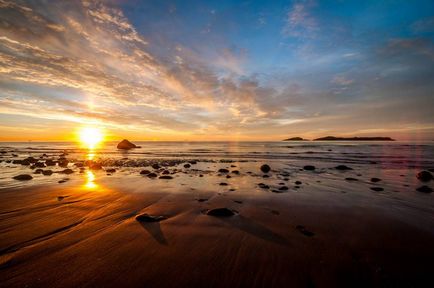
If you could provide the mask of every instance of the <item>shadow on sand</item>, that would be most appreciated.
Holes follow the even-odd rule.
[[[159,244],[168,246],[168,244],[167,240],[164,235],[161,229],[160,224],[159,222],[139,223],[155,240],[159,243]]]
[[[289,244],[288,240],[281,236],[275,233],[266,227],[240,215],[226,218],[217,218],[220,220],[238,229],[261,239],[279,244],[279,245],[288,246]]]

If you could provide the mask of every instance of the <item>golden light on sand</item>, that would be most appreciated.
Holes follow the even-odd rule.
[[[94,149],[102,142],[104,138],[104,134],[102,130],[102,129],[95,127],[82,127],[78,132],[79,140],[82,145],[89,149]]]
[[[93,181],[95,180],[95,176],[93,172],[88,170],[87,172],[86,170],[86,180],[85,187],[91,189],[93,189],[97,187],[97,184]]]

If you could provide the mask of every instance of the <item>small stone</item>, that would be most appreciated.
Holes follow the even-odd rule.
[[[143,170],[139,173],[142,175],[146,175],[152,173],[148,170]]]
[[[350,181],[358,181],[358,179],[356,178],[348,177],[346,178],[345,179],[345,180]]]
[[[271,188],[267,185],[263,183],[259,183],[258,186],[263,189],[268,189]]]
[[[141,222],[158,222],[167,219],[167,217],[163,216],[157,216],[149,215],[145,213],[145,214],[138,215],[135,217],[136,221]]]
[[[353,170],[352,168],[345,165],[339,165],[335,167],[336,170],[340,170],[342,171],[349,170]]]
[[[267,173],[270,172],[271,168],[269,165],[265,164],[261,166],[260,169],[263,173]]]
[[[153,164],[150,166],[154,169],[159,169],[160,167],[160,165],[156,163],[154,164]]]
[[[303,183],[300,181],[295,181],[296,186],[297,185],[301,185]]]
[[[148,176],[146,177],[152,178],[156,178],[158,175],[155,173],[150,173],[146,175]]]
[[[106,172],[111,173],[115,173],[116,171],[116,169],[112,168],[108,168],[110,169],[106,169]]]
[[[235,211],[231,210],[227,208],[216,208],[207,211],[206,214],[210,216],[221,217],[229,217],[235,215]]]
[[[237,170],[233,170],[232,172],[231,170],[231,173],[238,175],[241,173]]]
[[[169,175],[162,175],[164,176],[160,176],[159,179],[167,179],[168,180],[173,179],[173,177]]]
[[[46,170],[42,171],[42,174],[46,176],[49,176],[53,174],[53,171],[51,170]]]
[[[417,188],[416,190],[419,192],[426,193],[430,193],[434,191],[429,187],[425,185],[422,186]]]
[[[375,183],[378,182],[382,181],[382,179],[374,177],[370,179],[370,181]]]
[[[223,186],[228,186],[228,183],[222,182],[218,185]]]
[[[297,225],[296,228],[299,232],[308,237],[313,237],[315,234],[312,232],[308,230],[303,226],[301,225]]]
[[[427,182],[433,179],[433,175],[430,172],[426,171],[422,171],[417,174],[417,179],[418,179],[423,182]]]
[[[63,170],[58,172],[58,173],[65,174],[71,174],[75,172],[71,169],[68,168]]]
[[[222,168],[217,171],[220,173],[229,173],[229,170],[224,168]]]
[[[184,168],[190,168],[191,166],[191,165],[187,163],[187,164],[184,165]]]
[[[374,191],[375,191],[379,192],[385,190],[381,187],[371,187],[370,189]]]
[[[288,189],[288,187],[286,186],[282,186],[278,189],[281,191],[287,191]]]
[[[303,169],[308,171],[312,171],[316,169],[316,167],[312,165],[307,165],[303,167]]]
[[[17,180],[22,181],[32,180],[34,178],[31,175],[27,174],[19,174],[21,175],[14,176],[13,179]]]

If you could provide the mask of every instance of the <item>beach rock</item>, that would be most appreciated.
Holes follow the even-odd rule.
[[[147,175],[151,173],[149,170],[143,170],[139,173],[142,175]]]
[[[60,183],[64,183],[70,180],[68,179],[70,178],[65,178],[58,181],[59,185]]]
[[[45,161],[45,165],[48,166],[55,166],[56,164],[56,162],[50,159],[48,159]]]
[[[228,184],[224,182],[222,182],[218,185],[223,186],[228,186]]]
[[[89,169],[94,170],[100,170],[102,169],[102,165],[100,163],[92,162],[89,165]]]
[[[370,189],[374,191],[375,191],[379,192],[385,190],[381,187],[371,187]]]
[[[193,165],[197,164],[197,161],[193,160],[188,162]]]
[[[32,180],[34,178],[31,175],[27,174],[19,174],[21,175],[14,176],[13,179],[17,180],[22,181]]]
[[[308,230],[303,226],[301,225],[297,225],[296,228],[299,232],[308,237],[313,237],[315,234],[312,232]]]
[[[261,176],[264,178],[269,178],[271,176],[264,174],[266,175]]]
[[[423,182],[427,182],[433,179],[433,175],[430,172],[426,171],[422,171],[417,174],[417,179],[418,179]]]
[[[336,170],[340,170],[342,171],[349,170],[353,170],[352,168],[345,165],[339,165],[335,167]]]
[[[159,179],[173,179],[173,177],[169,175],[162,175],[164,176],[160,176]]]
[[[170,174],[170,171],[169,170],[165,170],[161,173],[164,175],[166,175]]]
[[[268,189],[271,188],[267,185],[263,183],[259,183],[258,186],[263,189]]]
[[[231,210],[227,208],[217,208],[209,210],[206,213],[207,215],[217,217],[229,217],[235,215],[235,211]]]
[[[137,146],[126,139],[123,140],[119,143],[117,145],[117,149],[127,150],[135,148],[138,148],[138,146]]]
[[[82,162],[75,162],[74,165],[75,166],[79,168],[84,167],[84,163]]]
[[[263,173],[267,173],[270,172],[271,168],[269,165],[265,164],[261,166],[260,169]]]
[[[200,198],[196,200],[199,202],[204,202],[208,200],[207,198]]]
[[[286,186],[282,186],[277,190],[283,191],[287,191],[288,189],[288,187]]]
[[[241,173],[237,170],[233,170],[232,172],[231,170],[231,173],[238,175]]]
[[[358,181],[358,179],[356,178],[348,177],[346,178],[345,179],[345,180],[350,181]]]
[[[65,174],[71,174],[75,172],[71,169],[68,168],[63,170],[58,172],[58,173]]]
[[[43,175],[48,176],[52,175],[53,173],[53,171],[51,170],[43,170],[42,173]]]
[[[167,218],[166,216],[155,216],[151,215],[144,213],[146,214],[142,214],[138,215],[135,217],[136,221],[141,222],[158,222],[164,220],[168,219]]]
[[[370,181],[375,183],[378,182],[383,181],[379,178],[374,177],[370,179]]]
[[[155,163],[156,164],[152,164],[151,167],[154,169],[160,169],[161,168],[159,164]]]
[[[431,188],[425,185],[424,185],[420,187],[419,186],[416,190],[419,192],[426,193],[431,193],[434,191]]]
[[[307,165],[303,167],[303,169],[308,171],[312,171],[316,169],[316,167],[312,165]]]
[[[158,176],[156,173],[150,173],[146,175],[148,176],[146,177],[153,178],[154,178]]]
[[[22,162],[22,160],[12,160],[12,164],[21,164]]]
[[[43,173],[44,170],[39,168],[35,170],[34,174],[39,174]]]
[[[187,163],[188,164],[186,164],[182,167],[186,168],[190,168],[191,166],[191,165]]]
[[[301,185],[303,183],[300,181],[295,181],[296,186],[297,185]]]
[[[46,167],[45,163],[41,162],[38,162],[34,163],[34,166],[39,168],[43,168]]]
[[[113,168],[109,168],[109,169],[104,170],[109,173],[115,173],[116,171],[117,170]]]
[[[59,166],[64,168],[68,166],[69,162],[68,160],[64,159],[60,160],[59,159],[58,164]]]
[[[229,173],[229,170],[224,168],[222,168],[217,171],[220,173]]]

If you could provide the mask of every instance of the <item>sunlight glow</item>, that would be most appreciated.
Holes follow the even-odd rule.
[[[103,131],[99,128],[95,127],[83,127],[78,131],[79,140],[86,148],[90,149],[94,149],[103,141],[104,135]]]
[[[93,172],[88,170],[87,172],[86,170],[86,182],[85,187],[91,189],[97,188],[97,184],[94,183],[95,177],[94,173]]]

